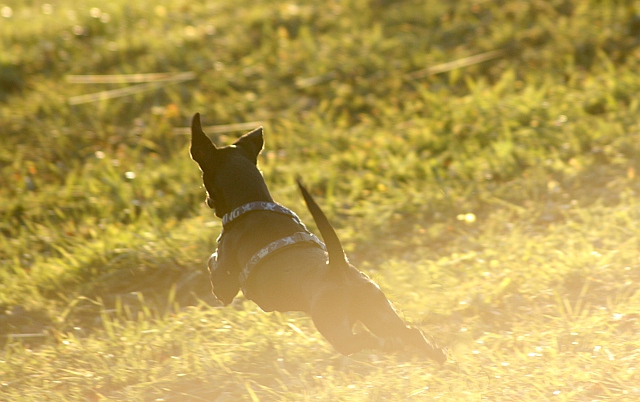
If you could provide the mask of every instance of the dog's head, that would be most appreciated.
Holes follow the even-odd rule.
[[[233,145],[217,148],[209,138],[204,133],[201,125],[199,112],[193,118],[191,127],[192,133],[190,153],[192,157],[198,164],[202,172],[203,181],[207,192],[206,204],[214,210],[217,216],[221,217],[235,208],[249,202],[256,201],[272,201],[271,197],[260,172],[257,167],[257,159],[264,143],[262,126],[242,136]]]

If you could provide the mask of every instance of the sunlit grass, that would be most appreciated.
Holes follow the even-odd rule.
[[[639,5],[595,1],[421,2],[348,1],[326,2],[223,1],[199,3],[174,0],[166,2],[14,2],[0,5],[0,228],[0,399],[15,400],[532,400],[634,400],[638,398],[640,239],[640,161]],[[242,298],[226,309],[213,306],[205,265],[222,225],[204,205],[199,169],[188,155],[188,135],[181,134],[195,111],[211,126],[255,122],[265,125],[266,146],[259,163],[275,199],[290,207],[313,226],[292,178],[302,175],[333,222],[353,262],[373,277],[407,318],[449,349],[451,359],[442,369],[407,352],[389,355],[366,351],[349,358],[339,357],[302,314],[266,314]],[[127,87],[128,83],[80,84],[67,81],[66,75],[178,73],[193,72],[195,79],[114,99],[72,105],[72,97]],[[500,49],[500,57],[436,75],[415,74],[431,67]],[[240,131],[212,134],[217,144],[230,144]]]

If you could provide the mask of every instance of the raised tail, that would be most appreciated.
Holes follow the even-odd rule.
[[[327,250],[329,262],[329,266],[336,268],[348,267],[349,264],[338,236],[325,215],[313,198],[301,182],[300,177],[296,181],[308,208],[311,213],[323,239]]]

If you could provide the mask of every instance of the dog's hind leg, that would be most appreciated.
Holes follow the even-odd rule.
[[[387,311],[373,322],[370,320],[363,322],[375,335],[381,338],[385,341],[385,349],[394,349],[407,346],[421,352],[427,357],[436,361],[442,365],[446,360],[446,356],[443,350],[427,340],[422,332],[417,328],[406,325],[394,311]]]
[[[424,353],[428,357],[436,361],[441,365],[445,362],[447,358],[445,352],[440,348],[434,345],[426,339],[423,333],[418,328],[410,327],[406,327],[402,332],[401,338],[403,343],[411,346]]]
[[[385,342],[367,331],[354,334],[352,328],[353,322],[350,320],[344,298],[332,296],[326,293],[321,296],[321,300],[316,300],[312,307],[311,314],[312,319],[317,329],[332,345],[338,352],[344,355],[350,355],[362,350],[373,349],[382,349]]]
[[[385,342],[384,349],[389,350],[396,349],[400,347],[407,346],[420,351],[427,357],[437,361],[438,363],[443,364],[446,360],[446,356],[442,350],[428,341],[419,329],[407,325],[398,314],[384,294],[379,288],[372,283],[368,283],[364,282],[358,293],[359,297],[356,302],[358,312],[357,316],[370,331]]]

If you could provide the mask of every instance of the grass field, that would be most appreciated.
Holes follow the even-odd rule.
[[[266,0],[126,2],[0,0],[0,401],[125,400],[129,401],[344,400],[587,401],[640,400],[640,1],[586,0],[440,1],[355,0],[287,3]],[[303,314],[267,314],[241,298],[225,309],[214,304],[205,265],[222,225],[205,204],[199,169],[189,156],[187,127],[194,112],[201,112],[206,131],[221,146],[257,125],[264,125],[266,145],[258,163],[276,200],[294,209],[308,223],[312,222],[293,179],[301,174],[336,228],[352,261],[379,283],[405,317],[450,350],[449,360],[442,368],[407,351],[389,355],[366,351],[347,358],[337,354]]]

